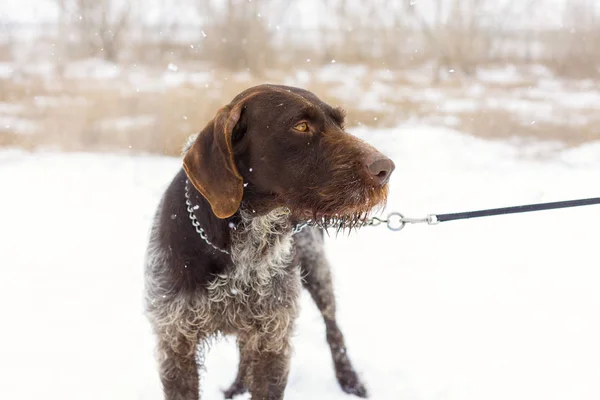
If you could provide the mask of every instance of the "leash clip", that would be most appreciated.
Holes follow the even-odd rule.
[[[435,225],[439,223],[438,217],[434,214],[430,214],[423,218],[415,218],[405,217],[402,213],[398,212],[392,212],[384,219],[376,217],[372,217],[368,225],[371,226],[378,226],[382,224],[386,224],[387,228],[392,231],[401,231],[407,224],[411,224],[426,223],[429,225]]]

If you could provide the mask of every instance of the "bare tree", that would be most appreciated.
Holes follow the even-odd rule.
[[[573,0],[565,3],[563,15],[563,26],[558,43],[558,49],[557,59],[560,60],[558,67],[560,72],[570,74],[597,75],[600,64],[600,50],[598,47],[598,39],[600,36],[600,19],[596,11],[595,0]]]
[[[318,39],[316,43],[310,43],[303,45],[307,47],[312,46],[311,51],[320,53],[324,60],[339,59],[349,62],[368,63],[381,63],[394,64],[405,61],[404,56],[407,52],[407,45],[410,41],[410,37],[405,19],[406,13],[401,2],[393,0],[374,0],[359,2],[344,0],[325,0],[318,3],[326,17],[318,27]]]
[[[467,76],[472,76],[477,65],[491,61],[495,51],[498,51],[498,46],[507,36],[507,24],[515,15],[516,5],[524,2],[507,1],[502,3],[497,3],[485,0],[432,0],[433,14],[420,13],[417,2],[406,0],[407,10],[421,33],[422,37],[435,64],[433,80],[438,82],[441,70],[450,69]],[[530,0],[526,3],[531,3],[535,0]]]
[[[76,32],[80,44],[87,55],[99,56],[108,61],[114,62],[118,59],[121,42],[128,26],[132,9],[131,2],[117,2],[113,0],[56,0],[60,10],[60,20],[64,30]]]
[[[204,37],[205,49],[207,57],[219,65],[233,70],[246,69],[251,69],[256,72],[260,72],[274,56],[271,40],[271,34],[267,21],[267,12],[273,12],[273,8],[263,7],[266,1],[243,1],[229,0],[223,1],[221,7],[217,7],[212,0],[196,0],[198,12],[205,22],[201,29]]]
[[[444,0],[434,0],[433,6],[434,10],[434,15],[432,20],[427,20],[417,9],[414,2],[410,1],[405,1],[406,9],[409,15],[415,20],[417,25],[420,30],[424,41],[430,48],[431,55],[434,59],[435,65],[432,78],[433,82],[438,82],[440,78],[440,73],[443,68],[448,68],[453,64],[452,56],[443,39],[444,33],[442,32],[444,20]]]
[[[0,60],[3,61],[10,60],[12,57],[12,47],[14,39],[9,25],[8,19],[0,15]]]

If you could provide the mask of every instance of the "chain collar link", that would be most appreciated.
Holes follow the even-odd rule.
[[[357,223],[352,225],[353,228],[361,228],[367,226],[379,226],[385,224],[390,231],[400,231],[408,224],[420,224],[425,223],[429,225],[436,225],[441,222],[465,219],[488,216],[547,210],[562,208],[600,204],[600,197],[593,198],[517,206],[483,210],[446,214],[429,214],[421,218],[414,218],[406,217],[402,214],[398,212],[390,212],[386,218],[375,217],[365,218]],[[197,232],[204,241],[215,249],[227,254],[229,254],[228,250],[221,249],[208,240],[206,234],[200,225],[194,214],[189,195],[189,181],[186,179],[185,191],[186,203],[190,219]],[[296,234],[308,227],[316,227],[320,229],[326,229],[333,228],[338,229],[344,227],[344,222],[333,219],[333,223],[325,224],[323,219],[322,222],[310,220],[297,224],[292,229],[292,234]]]
[[[392,231],[400,231],[408,224],[426,223],[433,226],[439,222],[436,214],[430,214],[423,218],[409,218],[398,212],[392,212],[385,218],[374,217],[366,218],[362,221],[353,227],[360,228],[366,226],[378,226],[384,224]],[[191,202],[189,190],[189,179],[185,180],[185,195],[187,210],[192,224],[202,240],[216,250],[226,254],[231,254],[228,250],[222,249],[211,242],[208,238],[204,230],[195,216],[194,209]],[[292,235],[298,234],[308,227],[317,227],[321,229],[338,228],[343,224],[335,222],[326,226],[313,220],[309,220],[296,224],[292,229]]]
[[[210,241],[195,215],[193,206],[191,202],[189,188],[189,181],[190,180],[186,179],[185,184],[185,201],[187,208],[189,218],[196,231],[199,235],[202,240],[216,250],[226,254],[231,254],[228,250],[220,248]],[[292,235],[299,233],[307,227],[311,225],[310,221],[306,221],[295,225],[292,229]]]
[[[189,218],[196,231],[199,235],[205,242],[216,250],[226,254],[230,254],[229,250],[222,249],[211,242],[208,238],[204,230],[201,226],[195,215],[193,207],[190,199],[189,188],[189,181],[190,180],[186,179],[185,186],[185,195],[187,210],[189,214]]]

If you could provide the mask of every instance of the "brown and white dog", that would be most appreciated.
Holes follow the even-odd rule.
[[[344,339],[335,319],[335,305],[329,266],[324,253],[323,231],[315,226],[294,234],[293,228],[307,219],[351,227],[375,207],[383,205],[387,194],[387,182],[395,164],[374,148],[344,131],[344,112],[328,105],[307,90],[277,85],[261,85],[242,92],[218,113],[185,149],[183,167],[171,182],[159,204],[151,231],[146,264],[146,294],[147,314],[158,340],[159,371],[166,400],[195,400],[199,398],[199,370],[203,365],[203,356],[210,339],[220,335],[236,335],[241,361],[236,380],[225,393],[226,399],[249,390],[254,400],[283,400],[290,364],[290,342],[302,286],[308,290],[323,315],[337,378],[343,390],[364,398],[368,393],[353,368],[345,348]]]

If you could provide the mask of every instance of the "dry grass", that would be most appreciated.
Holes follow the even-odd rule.
[[[18,146],[30,149],[38,147],[58,147],[67,151],[91,150],[102,151],[148,152],[169,155],[179,155],[181,146],[189,135],[202,129],[220,107],[230,101],[236,94],[250,86],[263,83],[262,79],[248,75],[245,79],[231,79],[231,74],[223,72],[214,75],[209,86],[188,83],[172,87],[162,87],[154,91],[137,92],[127,79],[116,81],[102,81],[66,79],[56,80],[33,77],[23,81],[0,79],[0,103],[15,105],[16,109],[10,116],[19,121],[24,121],[37,127],[37,132],[27,135],[18,123],[8,127],[0,125],[0,146]],[[560,116],[563,123],[537,121],[533,125],[505,109],[483,109],[477,112],[461,111],[450,113],[439,110],[435,101],[420,101],[415,98],[394,95],[409,90],[418,92],[413,83],[400,75],[381,80],[372,69],[354,82],[366,93],[377,78],[382,85],[392,88],[383,98],[386,108],[373,110],[360,108],[356,99],[341,97],[338,83],[311,79],[304,87],[320,95],[326,102],[345,107],[348,113],[347,126],[391,127],[408,120],[444,125],[444,118],[452,117],[455,123],[452,127],[483,138],[498,139],[517,137],[539,140],[561,141],[566,145],[574,145],[593,140],[600,140],[600,117],[595,109],[578,109],[577,113],[586,117],[575,123],[569,119],[569,112],[564,110]],[[536,82],[526,80],[519,83],[492,83],[486,85],[487,95],[503,95],[529,87]],[[463,98],[463,81],[456,79],[442,82],[436,86],[427,85],[428,89],[436,89],[453,98]],[[270,74],[270,82],[282,82],[285,77],[283,72]]]
[[[1,144],[29,146],[58,146],[64,150],[102,150],[143,151],[168,154],[177,154],[186,137],[190,134],[201,129],[223,103],[222,99],[216,98],[205,88],[186,86],[166,89],[160,92],[131,93],[122,91],[118,86],[84,85],[76,81],[63,81],[60,87],[51,88],[39,82],[30,82],[26,85],[0,80],[0,101],[23,105],[25,110],[15,116],[35,122],[39,129],[35,135],[26,135],[19,131],[19,127],[0,127]],[[246,86],[233,83],[222,88],[223,98],[232,97]]]
[[[116,79],[62,79],[59,66],[54,77],[24,76],[0,80],[0,146],[15,145],[24,147],[57,146],[65,150],[114,150],[177,154],[187,135],[202,129],[218,109],[245,88],[266,81],[281,83],[302,68],[304,73],[335,60],[339,63],[365,66],[369,71],[344,78],[351,94],[337,82],[326,82],[312,77],[299,85],[317,93],[327,102],[342,106],[348,110],[348,126],[392,127],[406,120],[449,125],[459,130],[483,137],[496,139],[516,136],[538,140],[557,140],[569,145],[600,139],[600,120],[596,109],[565,109],[564,104],[556,104],[558,117],[552,122],[523,120],[524,110],[477,107],[477,111],[456,107],[456,112],[445,112],[443,106],[455,100],[470,100],[464,93],[472,84],[478,68],[511,63],[522,73],[535,64],[542,64],[559,76],[600,81],[600,47],[596,44],[600,31],[592,3],[566,2],[563,12],[564,28],[539,30],[536,23],[520,25],[522,11],[516,2],[494,7],[492,1],[452,2],[444,13],[439,9],[426,19],[418,2],[411,2],[411,8],[394,1],[360,2],[351,6],[344,1],[323,1],[326,25],[306,30],[296,26],[271,26],[294,8],[287,8],[294,2],[269,2],[269,8],[257,2],[225,2],[221,11],[213,8],[212,1],[195,1],[198,13],[209,18],[202,24],[179,24],[167,18],[155,26],[147,26],[135,18],[118,20],[96,26],[80,23],[82,16],[97,16],[111,7],[112,0],[71,3],[70,12],[62,11],[60,23],[40,26],[34,36],[19,36],[19,30],[9,31],[0,40],[0,61],[14,62],[18,58],[20,66],[61,62],[65,69],[83,55],[115,60],[123,71],[133,64],[154,71],[145,81],[164,83],[161,74],[169,63],[188,66],[204,62],[199,68],[216,69],[208,87],[198,84],[167,85],[150,90],[142,82],[139,93],[127,75]],[[490,98],[506,101],[522,100],[526,107],[539,101],[543,106],[554,100],[528,98],[528,88],[535,88],[540,78],[533,72],[516,82],[480,83],[485,93],[478,101]],[[400,73],[390,74],[390,79],[376,75],[384,68],[426,70],[431,83],[412,82]],[[545,18],[536,11],[544,3],[533,1],[525,20]],[[419,88],[442,94],[439,99],[419,97]],[[242,69],[253,73],[245,79],[228,79]],[[166,17],[178,5],[162,1]],[[360,102],[362,92],[373,95],[368,106]],[[523,29],[512,30],[503,25],[509,21]],[[105,42],[83,40],[91,36],[105,38]],[[414,96],[404,96],[402,90]],[[586,90],[572,87],[571,91]]]
[[[576,126],[542,121],[538,121],[534,124],[526,124],[519,120],[515,115],[503,110],[489,110],[484,113],[466,113],[460,115],[460,125],[463,131],[485,139],[498,140],[517,138],[533,141],[550,141],[559,142],[566,146],[575,146],[592,141],[600,140],[599,120],[591,120],[584,124]]]
[[[124,89],[118,85],[95,84],[73,80],[63,80],[58,86],[51,86],[41,80],[31,80],[24,84],[0,79],[0,102],[22,106],[23,111],[14,112],[11,116],[35,124],[38,128],[35,134],[23,133],[18,124],[11,126],[0,126],[0,146],[14,145],[28,148],[57,146],[66,151],[89,150],[101,150],[140,151],[172,155],[179,154],[181,146],[189,135],[202,129],[215,114],[217,110],[246,88],[263,82],[255,79],[244,82],[229,80],[218,80],[219,88],[185,85],[164,89],[160,91],[137,92]]]

